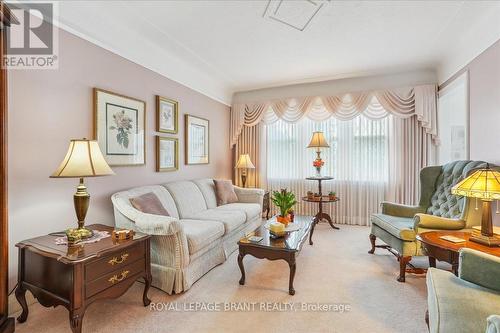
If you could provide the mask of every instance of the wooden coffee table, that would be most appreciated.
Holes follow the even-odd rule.
[[[290,269],[289,282],[289,294],[294,296],[295,292],[293,285],[294,277],[296,269],[296,256],[300,251],[302,246],[311,230],[313,221],[313,217],[309,216],[295,216],[294,223],[300,225],[300,230],[292,232],[282,238],[274,239],[270,237],[269,230],[262,225],[253,233],[241,239],[238,243],[239,247],[238,264],[242,275],[239,284],[244,286],[245,280],[245,272],[243,264],[243,257],[248,254],[260,259],[277,260],[281,259],[286,261],[289,265]],[[252,242],[247,239],[252,235],[264,237],[260,242]],[[274,221],[274,217],[268,221]]]
[[[458,275],[459,255],[459,250],[462,248],[468,248],[476,250],[500,257],[500,247],[490,247],[470,241],[471,232],[451,231],[432,231],[421,233],[415,237],[421,242],[423,251],[429,258],[429,267],[436,267],[436,260],[447,262],[452,265],[452,270],[455,275]],[[465,239],[465,242],[459,243],[455,243],[441,239],[442,236],[452,236]]]

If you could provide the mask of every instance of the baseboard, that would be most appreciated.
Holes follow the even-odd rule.
[[[22,311],[22,309],[19,303],[16,298],[14,293],[13,293],[8,297],[8,302],[9,316],[14,316],[20,312]],[[30,306],[35,303],[37,303],[37,301],[34,297],[29,290],[25,293],[27,305]],[[0,329],[0,333],[4,333],[1,331]]]
[[[0,326],[0,333],[13,333],[15,329],[15,325],[14,318],[8,317]]]

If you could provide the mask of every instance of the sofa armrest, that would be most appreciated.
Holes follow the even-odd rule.
[[[146,214],[141,212],[132,207],[113,199],[115,214],[115,223],[117,226],[131,229],[151,235],[151,264],[166,267],[167,270],[173,270],[177,271],[188,266],[190,260],[187,239],[181,222],[174,217]],[[167,285],[162,284],[162,289],[170,293],[174,290],[174,279],[168,279]],[[180,288],[174,291],[182,291]]]
[[[486,288],[500,291],[500,258],[478,251],[472,249],[462,248],[459,253],[459,277],[462,279]]]
[[[234,189],[236,194],[238,198],[238,202],[245,203],[257,203],[262,207],[263,203],[263,199],[265,192],[263,189],[255,188],[244,188],[236,186],[234,186]]]
[[[387,202],[386,203],[385,201],[381,203],[382,210],[382,214],[383,214],[402,217],[414,217],[415,214],[425,212],[425,208],[418,206],[412,206]]]
[[[461,279],[450,272],[434,268],[429,268],[426,277],[429,320],[429,329],[430,333],[452,332],[485,332],[487,323],[486,319],[500,307],[500,294],[493,292],[489,292],[484,288]],[[451,315],[454,320],[449,320]]]
[[[487,328],[486,333],[500,333],[500,315],[492,315],[487,318]]]
[[[466,223],[464,220],[456,219],[445,218],[437,216],[427,214],[423,214],[419,213],[414,216],[414,230],[419,231],[417,230],[421,228],[426,229],[449,230],[460,230],[465,228]]]
[[[137,231],[151,235],[172,235],[177,233],[183,229],[178,219],[168,216],[157,215],[144,213],[123,202],[123,200],[113,195],[111,199],[115,209],[117,211],[134,224],[134,227]]]

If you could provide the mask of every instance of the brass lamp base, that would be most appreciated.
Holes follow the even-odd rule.
[[[84,179],[80,177],[80,181],[75,194],[74,195],[74,206],[78,221],[78,228],[70,229],[66,232],[69,240],[70,234],[76,238],[82,239],[89,238],[93,236],[93,231],[84,227],[86,214],[89,206],[90,196],[84,183]]]
[[[500,238],[494,235],[493,231],[493,227],[491,213],[491,201],[487,200],[483,200],[482,205],[482,210],[481,231],[479,232],[475,230],[472,233],[469,239],[470,241],[474,242],[491,247],[500,245]]]
[[[477,232],[473,232],[469,239],[471,241],[485,245],[491,247],[500,245],[500,237],[499,237],[495,235],[491,236],[483,235],[481,233]]]
[[[242,174],[241,176],[242,186],[244,189],[246,186],[246,181],[247,177],[246,174]]]
[[[84,227],[80,228],[74,228],[66,230],[66,235],[68,239],[68,243],[73,244],[77,243],[82,240],[90,238],[94,235],[93,231]]]

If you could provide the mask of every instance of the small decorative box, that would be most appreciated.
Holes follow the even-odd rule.
[[[118,240],[123,240],[132,239],[135,234],[136,233],[132,230],[122,229],[124,230],[114,230],[112,231],[112,235],[113,239]]]

